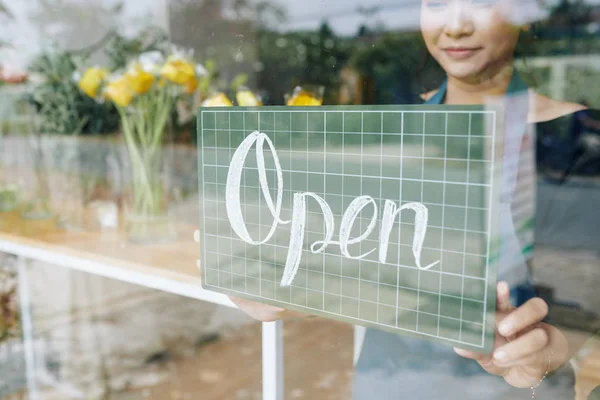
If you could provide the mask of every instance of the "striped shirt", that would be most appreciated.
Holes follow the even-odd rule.
[[[499,253],[495,256],[499,258],[498,269],[498,279],[507,281],[510,286],[521,284],[530,279],[527,264],[533,255],[535,227],[535,184],[536,178],[535,155],[535,129],[533,124],[528,124],[527,119],[531,94],[526,85],[516,73],[511,80],[507,92],[502,101],[505,114],[504,133],[504,152],[502,168],[502,178],[500,222],[500,242]],[[447,85],[445,81],[438,91],[426,104],[442,104],[446,95]]]

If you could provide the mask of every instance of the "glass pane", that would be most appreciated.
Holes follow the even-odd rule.
[[[261,391],[260,378],[260,325],[234,309],[96,276],[41,262],[31,262],[27,267],[31,303],[33,330],[30,340],[35,342],[36,383],[40,398],[64,398],[99,397],[120,399],[171,398],[190,399],[205,396],[216,398],[260,398]],[[232,361],[240,367],[231,372]],[[20,381],[14,378],[9,381],[15,384]],[[17,388],[5,393],[18,393]]]
[[[1,254],[0,260],[0,273],[2,289],[0,297],[1,310],[0,339],[0,365],[2,370],[0,384],[0,397],[4,398],[12,394],[16,394],[23,393],[27,389],[26,372],[26,358],[24,342],[21,337],[21,327],[19,321],[19,311],[17,269],[16,257],[5,254]]]
[[[599,345],[600,222],[596,208],[600,201],[599,6],[596,1],[377,0],[197,0],[48,0],[0,1],[0,301],[0,398],[221,399],[290,399],[511,398],[585,399],[600,396]],[[283,362],[276,342],[262,342],[261,321],[283,318]],[[485,357],[453,348],[485,351]],[[490,353],[513,361],[490,361]],[[507,332],[500,322],[513,322]]]

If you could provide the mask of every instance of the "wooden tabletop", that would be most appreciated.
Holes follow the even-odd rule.
[[[233,306],[227,296],[204,290],[201,286],[200,273],[198,262],[200,254],[200,245],[194,241],[195,225],[180,223],[176,224],[177,238],[166,243],[134,244],[127,241],[122,232],[115,230],[100,231],[70,230],[58,228],[54,221],[34,220],[23,219],[16,213],[0,213],[0,251],[83,271],[120,280],[224,305]]]

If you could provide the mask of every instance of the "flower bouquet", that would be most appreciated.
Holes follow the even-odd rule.
[[[199,79],[206,73],[203,67],[194,63],[189,55],[176,52],[166,55],[161,52],[156,51],[142,54],[123,71],[111,72],[102,68],[89,68],[82,76],[79,82],[80,89],[91,97],[106,99],[114,104],[120,115],[123,138],[127,149],[127,167],[124,172],[131,175],[125,183],[130,185],[125,197],[126,233],[129,240],[138,243],[143,243],[172,240],[175,236],[175,230],[170,220],[168,211],[169,195],[164,174],[165,162],[165,145],[170,136],[169,129],[177,101],[185,97],[191,97],[195,93]]]

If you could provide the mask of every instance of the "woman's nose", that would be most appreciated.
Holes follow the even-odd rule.
[[[456,37],[467,36],[473,33],[474,26],[472,21],[470,7],[466,4],[467,2],[459,0],[449,1],[449,6],[445,28],[445,33],[450,37]]]

